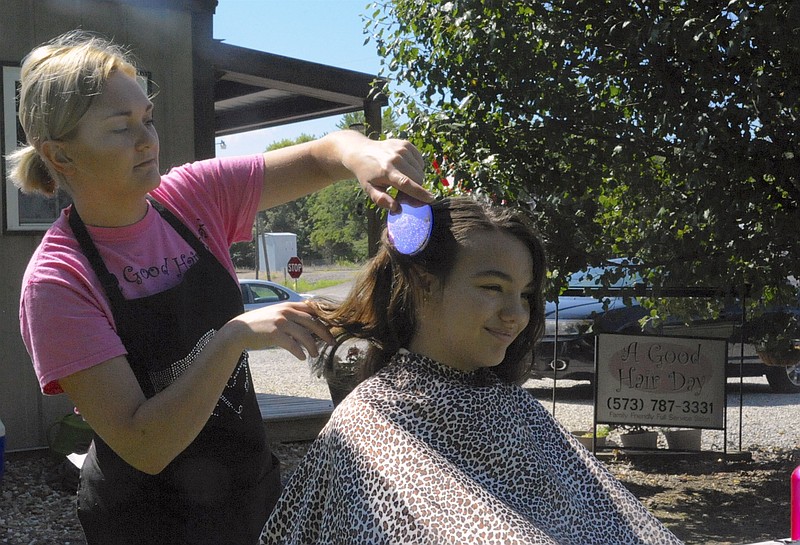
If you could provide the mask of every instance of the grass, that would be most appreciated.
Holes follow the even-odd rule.
[[[341,284],[347,281],[346,279],[329,279],[310,282],[302,279],[297,279],[296,286],[294,280],[290,280],[285,282],[273,279],[273,281],[300,293],[308,292],[333,286]]]
[[[298,279],[296,281],[284,274],[271,274],[271,281],[289,288],[300,293],[304,293],[334,286],[350,281],[358,270],[356,266],[349,267],[338,267],[334,269],[311,268]],[[244,278],[255,278],[255,271],[248,269],[237,269],[237,276]],[[263,272],[259,277],[262,279],[267,279]],[[343,271],[349,271],[349,273],[341,274]]]

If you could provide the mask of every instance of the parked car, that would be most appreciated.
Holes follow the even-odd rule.
[[[595,334],[600,333],[654,334],[693,337],[723,338],[729,340],[728,359],[728,377],[765,376],[773,391],[784,393],[800,393],[800,364],[790,367],[771,366],[763,364],[752,345],[745,344],[742,359],[742,345],[740,341],[740,309],[732,308],[723,311],[718,319],[692,321],[688,328],[683,320],[667,318],[658,329],[642,329],[639,321],[649,313],[630,293],[645,287],[641,276],[630,269],[624,271],[623,276],[611,284],[603,297],[589,295],[591,291],[602,287],[600,277],[611,267],[619,274],[621,265],[590,268],[569,275],[567,296],[560,296],[558,304],[547,302],[545,335],[535,352],[532,373],[533,378],[553,378],[592,381],[594,376],[594,358]],[[613,291],[623,289],[627,292],[625,297]],[[800,307],[790,311],[800,316]],[[619,264],[623,260],[613,260]]]
[[[266,306],[284,302],[303,301],[311,296],[308,294],[300,294],[280,284],[271,281],[252,279],[244,279],[240,278],[239,283],[246,312]]]

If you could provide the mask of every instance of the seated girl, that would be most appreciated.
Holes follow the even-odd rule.
[[[317,303],[320,315],[341,339],[364,339],[371,344],[365,357],[356,359],[364,381],[340,404],[290,480],[263,532],[265,543],[343,543],[366,544],[398,543],[551,544],[672,544],[681,543],[528,393],[518,386],[527,376],[532,348],[543,332],[545,256],[536,233],[522,215],[464,198],[452,198],[432,204],[432,229],[427,247],[406,251],[384,232],[381,247],[358,279],[349,296],[339,305]],[[325,368],[329,376],[336,368],[335,347],[328,347]]]

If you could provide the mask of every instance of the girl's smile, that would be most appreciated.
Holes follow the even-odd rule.
[[[410,350],[430,357],[442,363],[464,371],[470,371],[499,364],[505,357],[506,349],[527,326],[530,318],[529,300],[533,293],[533,260],[525,244],[510,234],[494,231],[478,233],[460,250],[454,267],[443,286],[433,280],[428,302],[422,304],[418,318],[417,332],[409,346]]]

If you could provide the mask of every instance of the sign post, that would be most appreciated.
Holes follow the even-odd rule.
[[[290,277],[295,280],[295,290],[297,290],[297,280],[301,275],[303,271],[303,266],[302,262],[299,257],[293,256],[288,260],[287,267],[287,271]]]

